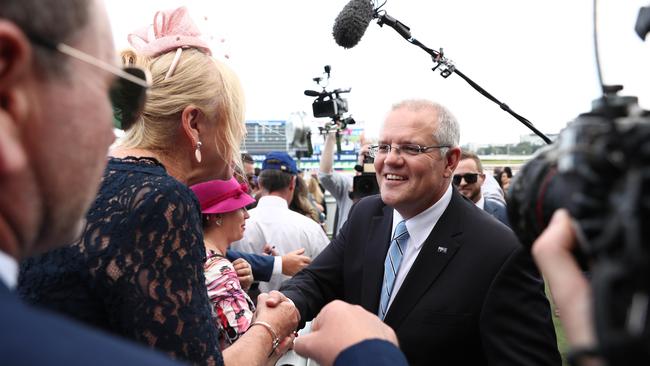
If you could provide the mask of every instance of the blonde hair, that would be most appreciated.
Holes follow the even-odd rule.
[[[208,118],[213,119],[222,127],[214,142],[218,152],[224,161],[241,165],[239,146],[245,134],[244,115],[245,110],[243,90],[237,76],[228,66],[199,50],[191,48],[183,50],[178,64],[172,76],[165,80],[165,76],[171,66],[176,50],[153,57],[147,57],[136,54],[132,49],[121,53],[123,63],[146,68],[151,72],[152,85],[148,93],[144,109],[140,117],[118,142],[119,146],[125,148],[137,148],[164,151],[173,149],[176,137],[181,131],[180,119],[183,110],[189,105],[194,105],[204,113]]]
[[[290,209],[299,213],[313,220],[317,223],[320,223],[318,213],[311,203],[308,198],[308,193],[306,184],[303,178],[297,175],[296,176],[295,187],[293,196],[289,206]]]
[[[312,176],[308,181],[308,192],[311,193],[314,199],[317,203],[322,203],[324,200],[324,195],[319,185],[319,181],[318,181],[317,177]]]

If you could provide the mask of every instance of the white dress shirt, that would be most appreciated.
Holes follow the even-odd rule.
[[[0,250],[0,280],[4,282],[6,286],[10,289],[14,289],[16,287],[18,276],[18,264],[16,260],[12,257]]]
[[[480,195],[480,197],[479,201],[475,202],[475,205],[481,209],[484,210],[485,199],[483,195]]]
[[[405,224],[409,233],[409,237],[406,250],[403,255],[401,263],[395,279],[394,286],[388,306],[389,309],[394,299],[398,292],[413,264],[418,256],[425,241],[448,206],[451,200],[452,192],[452,188],[450,184],[447,190],[439,200],[429,208],[417,215],[407,220]],[[391,235],[392,238],[398,223],[403,220],[402,216],[395,210],[393,210],[393,221]]]
[[[269,195],[261,198],[255,208],[249,211],[250,218],[246,220],[246,226],[243,239],[232,244],[233,249],[240,250],[245,252],[261,254],[266,243],[273,246],[280,256],[301,248],[305,248],[305,255],[313,259],[327,246],[329,240],[320,225],[311,219],[289,209],[287,201],[283,198],[276,196]],[[282,275],[274,275],[268,283],[260,282],[260,291],[265,292],[279,289],[282,282],[290,277]]]

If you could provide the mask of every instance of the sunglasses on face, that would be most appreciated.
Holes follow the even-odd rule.
[[[467,184],[472,184],[477,182],[479,174],[477,173],[468,173],[464,174],[458,174],[454,175],[452,181],[455,186],[461,185],[460,184],[463,179],[464,179]]]
[[[57,51],[91,65],[113,74],[115,78],[110,88],[109,96],[113,110],[113,121],[114,127],[122,130],[126,130],[133,125],[138,118],[144,106],[147,91],[151,83],[151,79],[147,70],[135,67],[130,67],[120,68],[105,62],[95,57],[77,49],[62,43],[55,44],[47,40],[35,35],[27,34],[30,41],[36,45],[40,46],[52,51]]]

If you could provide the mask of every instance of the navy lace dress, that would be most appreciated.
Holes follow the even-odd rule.
[[[218,343],[218,333],[211,316],[211,308],[206,289],[203,268],[205,256],[200,217],[200,206],[192,192],[184,185],[168,175],[161,163],[149,158],[110,158],[99,193],[87,216],[87,223],[83,235],[77,243],[28,259],[21,264],[18,290],[21,297],[30,303],[56,311],[97,327],[151,346],[176,358],[198,364],[223,365]]]

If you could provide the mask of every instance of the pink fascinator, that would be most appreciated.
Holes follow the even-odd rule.
[[[200,33],[197,26],[190,17],[186,7],[181,7],[174,10],[158,11],[154,16],[153,24],[135,31],[128,36],[129,43],[140,53],[146,56],[153,57],[169,51],[181,48],[197,48],[209,55],[212,55],[208,45],[204,40],[200,39]]]

